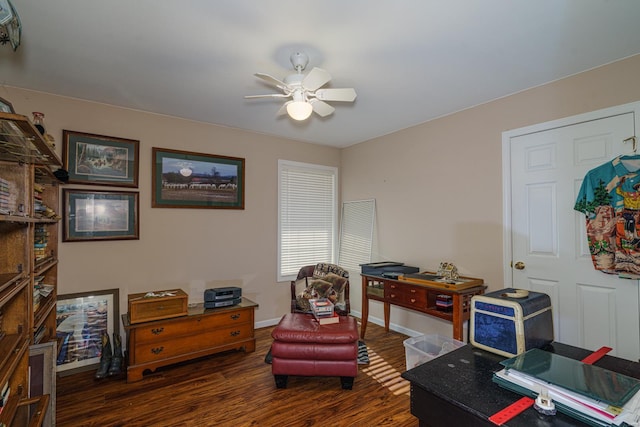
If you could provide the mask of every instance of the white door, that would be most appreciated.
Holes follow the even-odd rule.
[[[591,169],[611,160],[619,154],[632,154],[632,146],[622,141],[634,134],[634,111],[567,125],[553,123],[554,127],[519,135],[514,131],[508,138],[510,157],[510,193],[511,283],[513,287],[548,293],[552,300],[555,339],[560,342],[594,350],[606,345],[613,348],[612,354],[631,360],[640,359],[640,326],[638,281],[626,279],[596,271],[593,267],[586,239],[584,215],[573,209],[583,177]]]

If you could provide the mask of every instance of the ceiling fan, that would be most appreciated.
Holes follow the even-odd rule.
[[[286,113],[295,120],[305,120],[314,112],[322,117],[332,114],[336,109],[324,101],[354,102],[356,95],[354,88],[320,88],[331,80],[331,75],[325,70],[315,67],[306,75],[302,73],[309,61],[308,55],[302,52],[294,52],[289,59],[297,73],[285,77],[282,81],[272,76],[262,73],[256,73],[255,76],[280,89],[283,93],[278,93],[262,95],[251,95],[245,96],[246,99],[257,98],[291,98],[280,109],[277,114],[282,115]]]

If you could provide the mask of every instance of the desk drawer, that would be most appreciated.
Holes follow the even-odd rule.
[[[192,316],[181,319],[175,319],[169,322],[156,322],[156,324],[147,326],[140,326],[135,329],[136,339],[136,343],[155,342],[171,339],[180,338],[185,336],[198,335],[213,329],[237,325],[245,323],[249,324],[253,322],[253,309],[246,309],[212,315],[200,316]]]
[[[151,362],[191,353],[211,348],[222,345],[236,342],[253,337],[253,325],[245,323],[229,327],[202,332],[195,336],[186,336],[169,340],[158,340],[154,342],[141,343],[137,341],[134,352],[135,364]]]
[[[385,283],[385,298],[389,300],[392,304],[395,303],[409,306],[422,307],[426,307],[428,298],[427,299],[428,291],[424,288],[419,286],[409,285],[399,285],[395,283]]]

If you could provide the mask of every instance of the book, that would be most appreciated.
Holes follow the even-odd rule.
[[[325,298],[319,299],[310,299],[309,302],[313,313],[319,316],[329,316],[333,315],[334,309],[333,303],[329,300]]]
[[[325,325],[339,323],[339,316],[338,314],[334,312],[332,316],[325,317],[321,317],[317,319],[320,325]]]

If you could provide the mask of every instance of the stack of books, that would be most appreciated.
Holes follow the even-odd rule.
[[[35,226],[34,237],[34,249],[35,261],[38,261],[47,257],[47,246],[48,242],[49,234],[45,225],[43,224],[39,224]]]
[[[640,425],[640,380],[593,365],[538,349],[532,349],[515,357],[501,362],[505,369],[494,373],[493,381],[502,387],[533,398],[541,394],[548,395],[557,410],[582,421],[590,426],[619,426],[623,425],[636,426]]]
[[[335,313],[333,303],[329,300],[325,298],[320,299],[310,299],[309,301],[311,308],[312,313],[316,319],[320,324],[324,324],[339,323],[339,317],[337,313]]]
[[[9,215],[12,211],[16,209],[13,203],[11,203],[11,197],[10,184],[8,180],[0,178],[0,213],[5,215]]]

